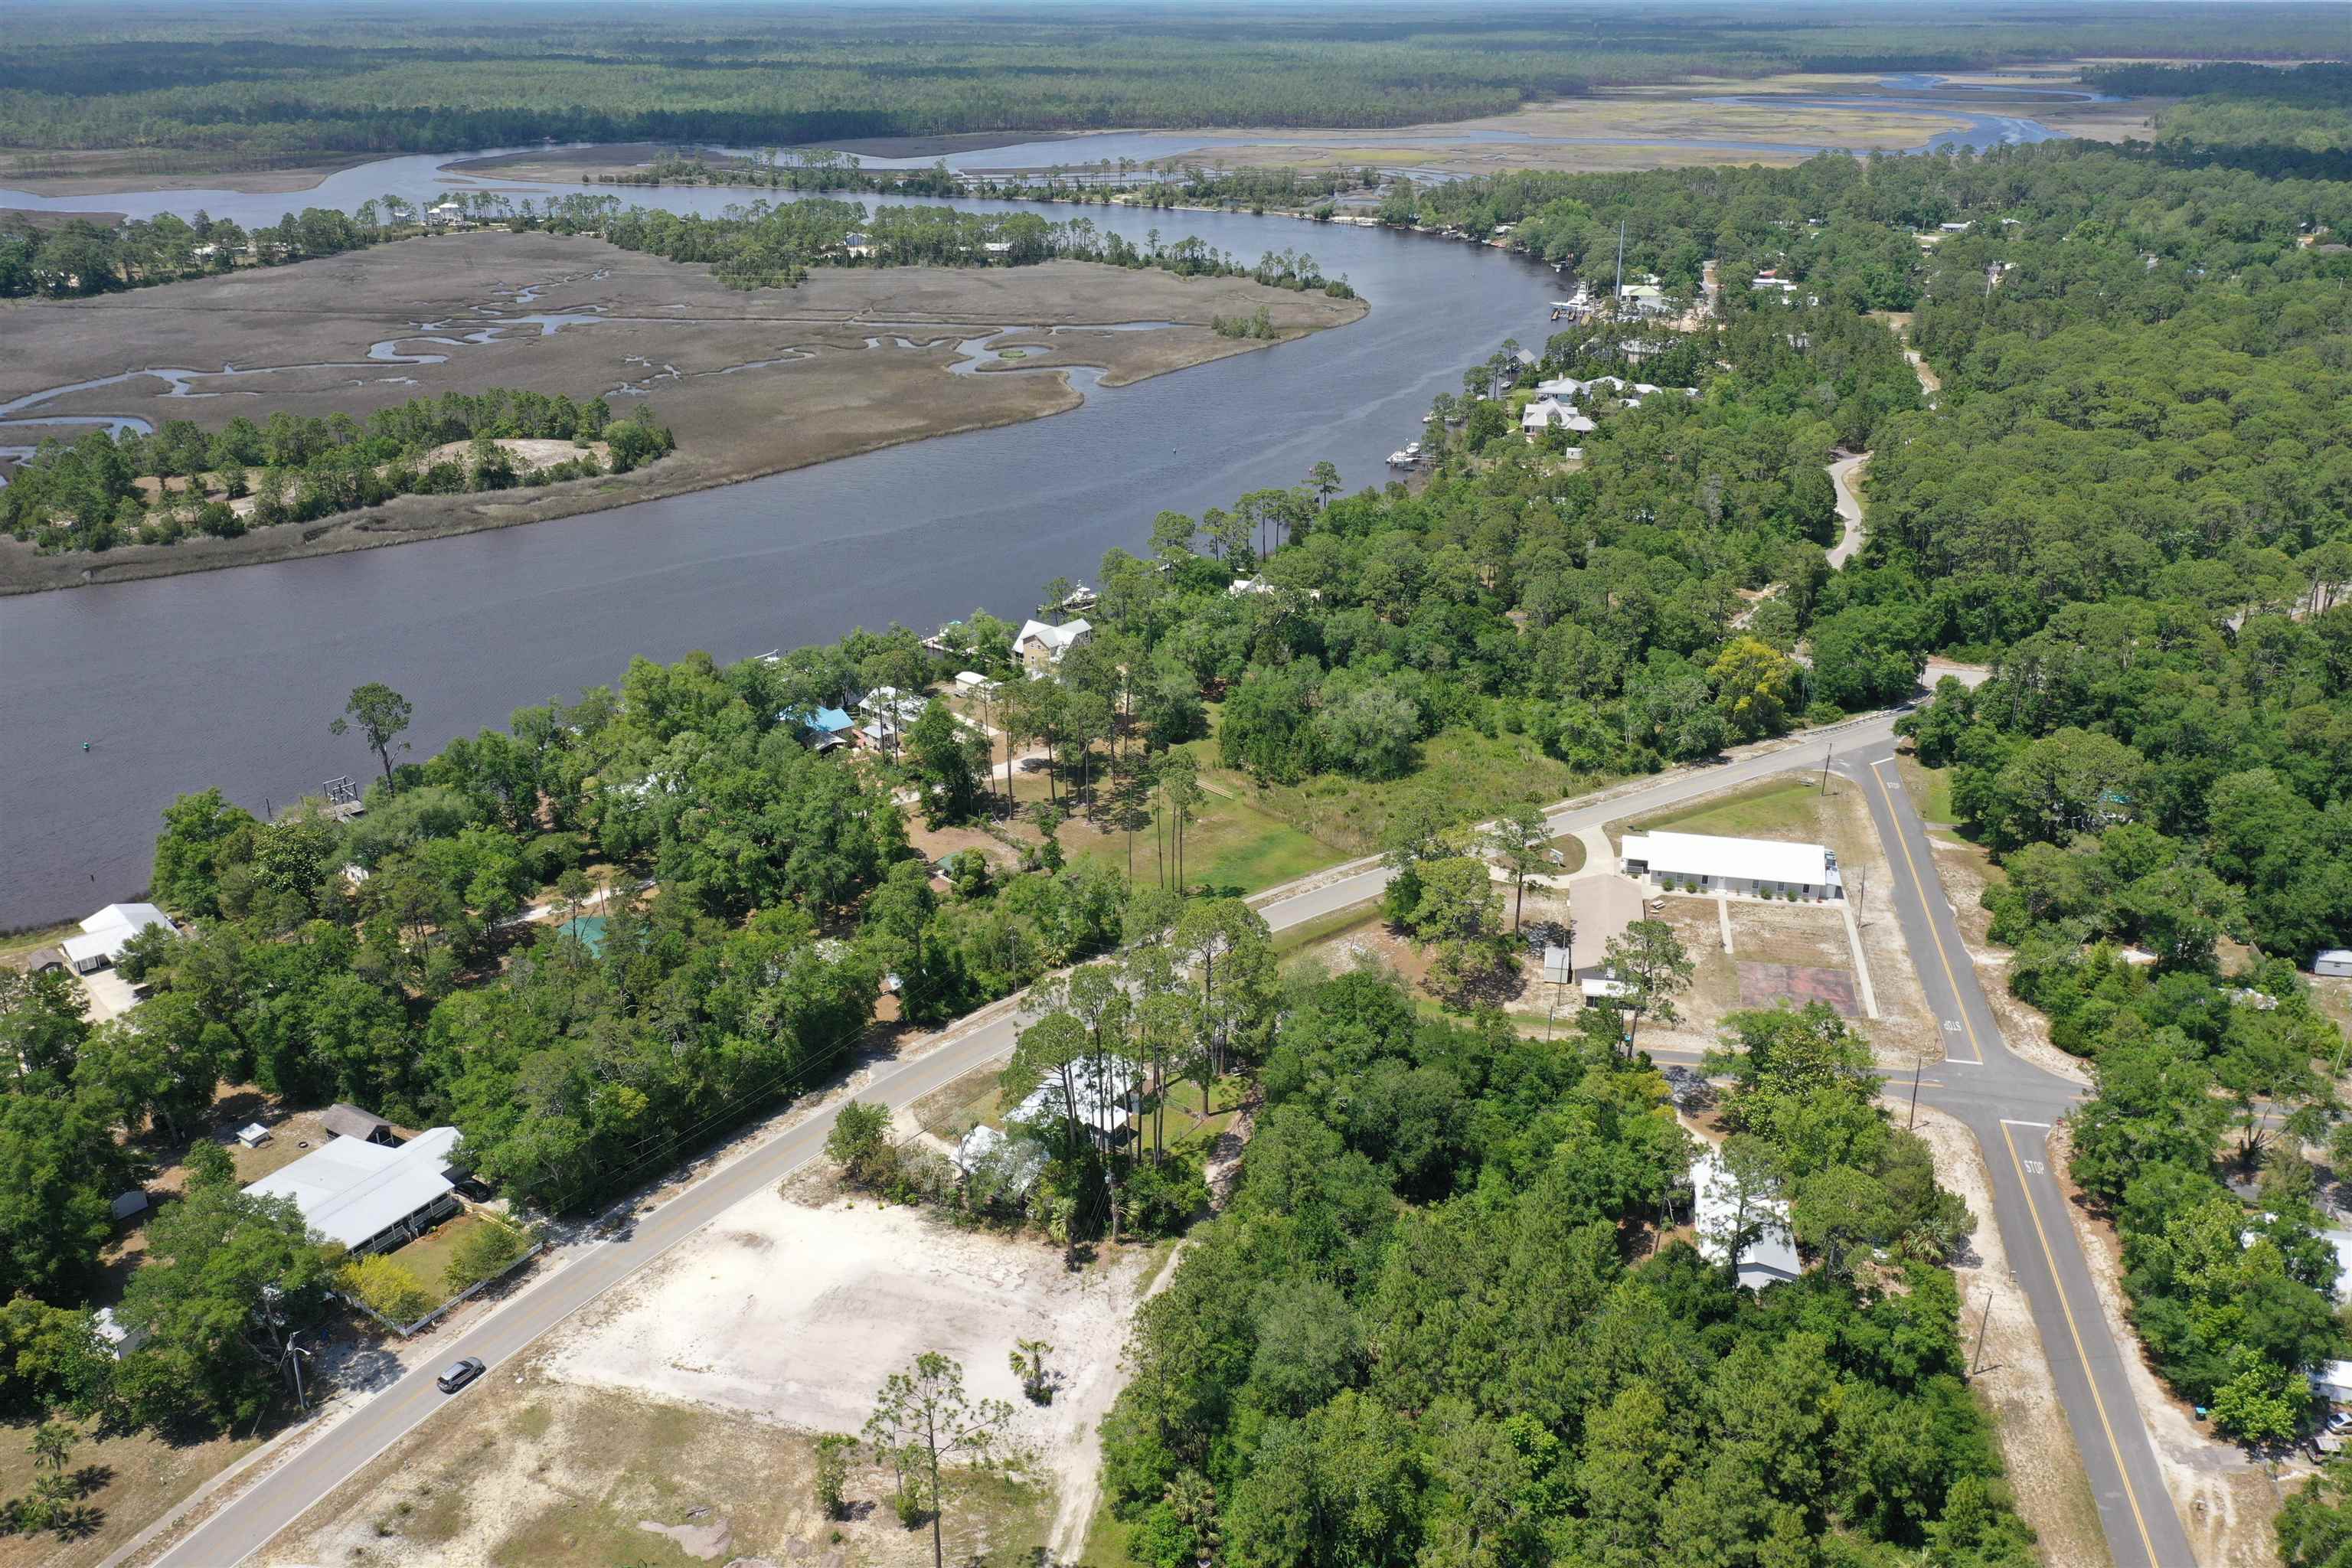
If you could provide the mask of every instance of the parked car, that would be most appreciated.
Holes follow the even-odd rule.
[[[2328,1415],[2326,1422],[2326,1428],[2329,1433],[2341,1435],[2352,1430],[2352,1408],[2337,1405]]]
[[[485,1363],[478,1358],[466,1357],[450,1365],[436,1379],[437,1387],[445,1394],[455,1394],[482,1375],[487,1370]]]

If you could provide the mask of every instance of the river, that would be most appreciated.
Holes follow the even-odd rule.
[[[1461,367],[1508,336],[1539,346],[1559,282],[1549,268],[1485,247],[1280,218],[1088,208],[1087,216],[1133,237],[1193,235],[1241,255],[1296,245],[1350,279],[1372,304],[1361,322],[1117,389],[1092,388],[1079,409],[1044,420],[902,446],[720,489],[553,521],[357,553],[0,599],[0,928],[77,915],[144,886],[160,810],[177,794],[215,784],[257,813],[370,764],[361,745],[326,732],[351,687],[381,679],[415,700],[415,757],[531,703],[616,679],[634,652],[667,660],[702,648],[725,660],[898,621],[924,631],[980,606],[1017,618],[1055,575],[1092,580],[1108,546],[1140,547],[1157,509],[1199,512],[1255,488],[1297,483],[1318,459],[1335,461],[1350,488],[1385,480],[1384,456],[1413,437],[1434,394],[1459,390]],[[381,165],[337,177],[344,192],[415,188],[415,172]],[[714,208],[739,198],[728,192],[665,190],[642,195]],[[209,203],[228,215],[285,197]]]
[[[1040,421],[902,446],[730,487],[549,522],[329,557],[0,599],[0,930],[78,915],[146,885],[160,812],[177,794],[214,785],[257,813],[369,767],[363,748],[326,731],[352,686],[383,680],[414,700],[416,758],[529,704],[616,679],[632,653],[669,660],[700,648],[726,660],[898,621],[923,631],[979,606],[1018,619],[1054,576],[1091,579],[1109,546],[1140,547],[1156,510],[1198,512],[1254,489],[1299,482],[1318,459],[1335,462],[1351,489],[1385,480],[1384,456],[1414,437],[1434,394],[1459,390],[1461,368],[1507,337],[1539,345],[1559,281],[1549,268],[1495,249],[1367,228],[1238,215],[1089,207],[1085,216],[1131,238],[1197,237],[1242,257],[1294,246],[1352,281],[1372,308],[1360,323],[1114,390],[1088,384],[1082,407]],[[364,163],[292,195],[181,190],[51,199],[0,190],[0,207],[211,215],[261,225],[302,205],[350,206],[390,193],[412,200],[469,185],[544,195],[585,189],[680,211],[714,212],[746,197],[728,190],[539,184],[450,172],[443,154]],[[1103,154],[1079,138],[1050,145],[1072,163]]]

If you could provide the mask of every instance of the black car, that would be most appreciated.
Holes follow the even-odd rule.
[[[455,1394],[481,1375],[487,1371],[485,1363],[477,1358],[467,1357],[457,1362],[445,1370],[436,1379],[437,1385],[444,1394]]]

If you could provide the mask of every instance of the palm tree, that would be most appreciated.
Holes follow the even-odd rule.
[[[37,1467],[57,1474],[62,1473],[76,1447],[76,1436],[69,1426],[53,1418],[42,1422],[34,1431],[28,1448]]]

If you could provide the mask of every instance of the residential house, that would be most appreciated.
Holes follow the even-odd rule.
[[[1051,1135],[1068,1120],[1075,1120],[1089,1140],[1104,1149],[1115,1149],[1129,1138],[1129,1116],[1139,1107],[1139,1079],[1132,1069],[1118,1062],[1093,1063],[1081,1061],[1071,1068],[1072,1089],[1067,1100],[1059,1073],[1052,1074],[1007,1117]]]
[[[1549,399],[1540,399],[1529,404],[1522,413],[1522,431],[1532,437],[1556,425],[1574,433],[1590,433],[1598,427],[1593,420],[1576,412],[1572,406]]]
[[[1704,892],[1773,898],[1794,897],[1815,900],[1843,898],[1843,888],[1834,856],[1821,845],[1746,838],[1660,832],[1627,835],[1621,845],[1622,869],[1627,876]]]
[[[1081,617],[1057,626],[1034,619],[1026,620],[1013,641],[1013,653],[1034,679],[1049,672],[1071,648],[1091,642],[1091,625]]]
[[[135,936],[155,925],[175,933],[177,929],[158,906],[147,902],[109,904],[79,922],[81,934],[65,939],[62,949],[67,964],[77,973],[86,975],[112,965]]]
[[[813,710],[787,710],[777,713],[778,722],[794,725],[803,744],[821,753],[850,743],[857,723],[847,711],[839,707],[818,707]]]
[[[895,688],[882,687],[869,693],[857,703],[858,711],[868,716],[854,731],[856,743],[869,750],[894,752],[904,744],[906,733],[920,718],[928,707],[928,699],[919,693],[904,693]]]
[[[352,1137],[333,1136],[320,1148],[243,1189],[247,1195],[290,1198],[312,1231],[359,1254],[401,1246],[459,1208],[450,1168],[462,1136],[454,1126],[429,1129],[404,1144],[389,1144]]]
[[[1803,1271],[1790,1229],[1785,1200],[1749,1194],[1744,1216],[1741,1212],[1739,1186],[1724,1166],[1718,1150],[1707,1144],[1688,1170],[1694,1198],[1693,1217],[1700,1255],[1719,1267],[1731,1260],[1731,1249],[1738,1230],[1754,1226],[1757,1234],[1738,1249],[1735,1272],[1739,1288],[1757,1291],[1773,1283],[1795,1279]]]
[[[141,1348],[150,1337],[149,1330],[131,1329],[120,1321],[114,1309],[110,1306],[100,1308],[92,1316],[92,1330],[110,1358],[119,1360]]]

